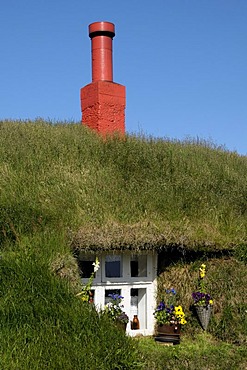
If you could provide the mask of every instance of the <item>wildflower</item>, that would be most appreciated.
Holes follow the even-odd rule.
[[[88,296],[82,295],[81,300],[84,302],[88,302]]]
[[[114,301],[121,300],[124,298],[124,297],[115,293],[107,295]]]
[[[93,301],[91,289],[94,277],[94,275],[98,270],[100,267],[100,263],[98,257],[96,257],[96,261],[91,264],[94,266],[94,270],[91,274],[86,285],[83,286],[82,291],[76,294],[76,296],[80,296],[83,302],[87,302],[92,303]]]
[[[197,289],[199,289],[197,291],[192,293],[192,297],[194,301],[194,305],[199,306],[206,306],[213,305],[213,301],[210,295],[211,294],[206,293],[206,288],[204,279],[206,272],[206,265],[202,263],[199,269],[199,276]]]
[[[176,294],[176,290],[173,288],[169,289],[167,289],[166,292],[168,294],[172,293],[174,296]]]
[[[203,279],[205,277],[206,271],[206,265],[205,264],[201,264],[201,265],[199,269],[200,278]]]
[[[100,266],[100,262],[99,261],[97,256],[95,262],[94,261],[92,265],[94,266],[94,273],[95,273],[99,270]]]

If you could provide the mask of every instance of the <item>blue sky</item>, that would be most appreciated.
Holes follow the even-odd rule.
[[[194,138],[210,140],[240,154],[247,155],[247,0],[127,0],[123,1],[97,0],[1,0],[0,25],[0,119],[34,119],[38,117],[53,120],[81,121],[81,113],[79,96],[80,88],[91,82],[91,43],[88,33],[88,24],[97,21],[109,21],[115,23],[116,33],[113,44],[114,82],[125,85],[127,93],[126,124],[126,132],[179,139]]]

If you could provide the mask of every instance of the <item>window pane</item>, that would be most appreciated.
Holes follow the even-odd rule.
[[[105,273],[106,277],[122,277],[122,260],[120,255],[107,255],[105,259]]]
[[[134,314],[138,315],[138,289],[131,288],[131,316],[132,318]]]
[[[145,288],[137,288],[139,289],[132,288],[130,293],[131,295],[131,302],[130,313],[131,321],[130,323],[131,329],[135,329],[135,327],[133,324],[133,320],[135,315],[137,315],[139,320],[140,328],[141,329],[147,328],[147,289]]]
[[[79,257],[78,264],[79,268],[81,277],[84,278],[89,278],[93,272],[94,270],[93,262],[95,262],[95,256],[93,255],[82,255]]]
[[[146,277],[147,275],[147,255],[133,255],[131,258],[131,267],[130,265],[131,271],[131,277]]]

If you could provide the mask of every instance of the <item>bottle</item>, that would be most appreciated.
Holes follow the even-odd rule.
[[[132,323],[132,328],[133,330],[137,330],[140,329],[140,325],[139,320],[137,315],[134,315]]]

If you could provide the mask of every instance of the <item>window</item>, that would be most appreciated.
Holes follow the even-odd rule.
[[[131,258],[130,263],[131,277],[146,277],[147,275],[147,255],[132,255]]]
[[[91,254],[89,255],[83,255],[78,261],[79,268],[81,277],[84,278],[89,278],[93,272],[94,270],[93,262],[95,262],[95,256]]]
[[[105,258],[105,276],[111,278],[116,277],[114,278],[122,277],[122,259],[121,255],[107,255]]]

